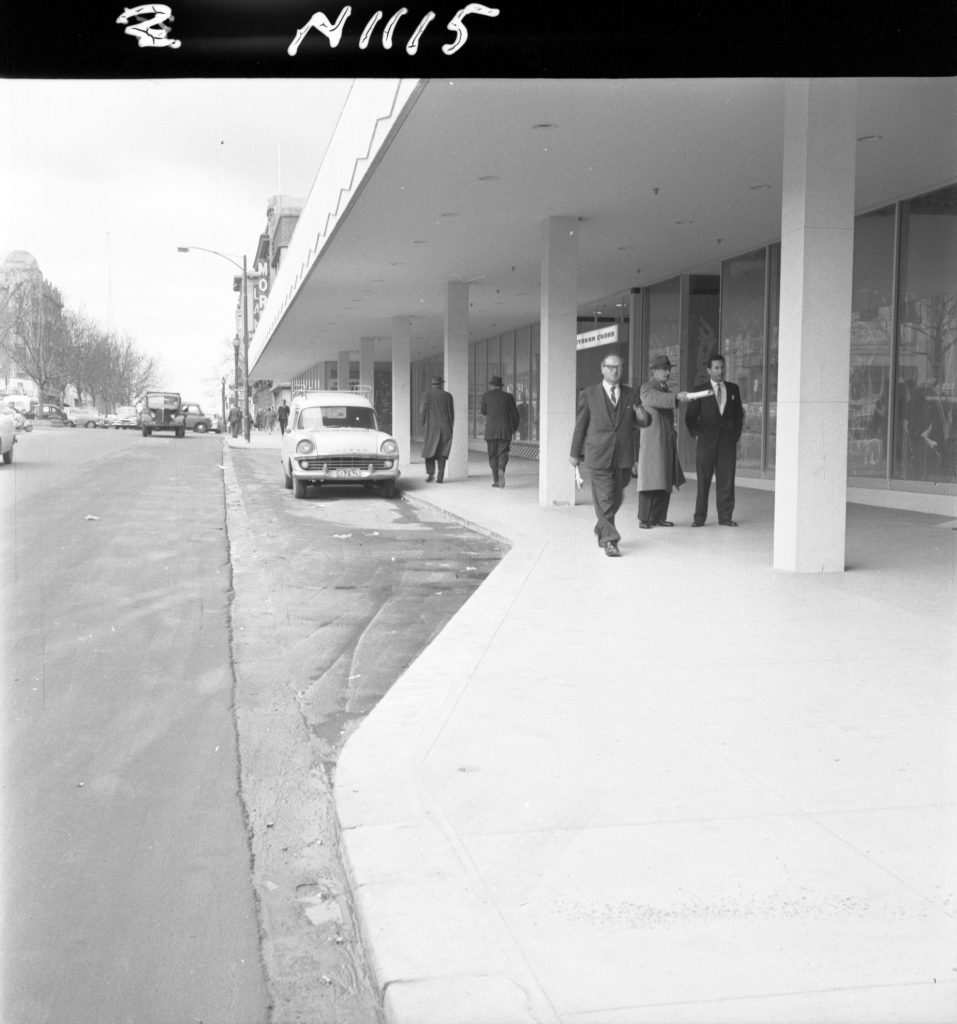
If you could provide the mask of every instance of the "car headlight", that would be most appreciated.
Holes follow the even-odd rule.
[[[310,438],[303,438],[296,444],[296,453],[300,455],[307,455],[312,454],[315,450],[315,444]]]
[[[380,448],[381,453],[389,455],[398,455],[398,444],[391,438],[387,438],[382,444]]]

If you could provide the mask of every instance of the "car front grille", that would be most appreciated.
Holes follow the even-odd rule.
[[[395,462],[382,456],[358,455],[296,457],[300,467],[310,471],[333,471],[339,469],[351,469],[381,471],[390,468],[386,462]]]

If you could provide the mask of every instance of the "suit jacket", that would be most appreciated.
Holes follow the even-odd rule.
[[[481,413],[486,416],[484,435],[485,440],[509,440],[518,428],[519,424],[519,415],[516,403],[513,395],[499,388],[494,388],[483,394],[481,401]]]
[[[702,439],[706,443],[718,444],[721,440],[737,444],[742,432],[744,423],[744,412],[738,385],[725,381],[726,398],[724,413],[720,413],[712,388],[712,395],[701,399],[694,399],[688,405],[685,415],[685,422],[693,437]],[[710,379],[698,388],[712,387]]]
[[[637,411],[641,406],[637,393],[629,385],[620,385],[618,405],[613,408],[601,383],[583,389],[580,393],[570,452],[571,457],[584,460],[587,469],[630,468],[636,460],[639,423],[645,414]]]

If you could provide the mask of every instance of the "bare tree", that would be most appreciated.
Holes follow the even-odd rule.
[[[23,279],[0,293],[0,348],[37,386],[41,402],[50,391],[62,389],[67,347],[63,327],[61,294],[45,279]]]

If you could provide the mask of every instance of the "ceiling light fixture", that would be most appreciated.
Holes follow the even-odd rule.
[[[500,180],[499,176],[495,175],[483,175],[476,180],[483,181],[496,181]]]
[[[881,141],[883,138],[883,136],[879,134],[871,134],[869,135],[865,135],[858,137],[856,141],[859,143],[864,142],[872,142]]]
[[[538,123],[532,125],[533,130],[555,129],[559,126],[555,123],[551,123],[544,122]]]
[[[766,190],[771,188],[771,186],[766,184],[757,184],[749,187],[749,190],[754,191]]]

